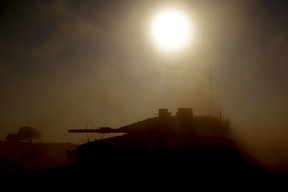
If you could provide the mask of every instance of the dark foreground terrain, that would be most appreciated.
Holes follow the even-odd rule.
[[[215,147],[217,148],[192,148],[180,150],[168,150],[160,147],[152,151],[140,149],[136,146],[131,148],[118,148],[114,146],[112,151],[107,145],[91,155],[90,150],[95,150],[100,145],[92,143],[85,144],[81,146],[78,152],[78,158],[67,159],[66,153],[66,149],[75,149],[76,145],[71,144],[15,143],[11,143],[1,142],[1,180],[3,186],[7,184],[11,189],[25,186],[31,188],[35,185],[55,189],[60,186],[70,189],[75,187],[92,188],[101,186],[106,188],[115,187],[131,187],[135,185],[137,190],[143,187],[151,187],[155,185],[167,188],[171,186],[186,186],[192,188],[196,187],[222,189],[232,186],[245,187],[252,185],[260,187],[268,185],[273,187],[277,187],[288,182],[286,173],[277,173],[264,169],[255,162],[249,160],[241,155],[237,149],[233,147],[229,148]],[[85,150],[89,150],[88,155]]]
[[[233,186],[248,188],[251,184],[260,187],[268,185],[274,187],[279,187],[288,182],[287,174],[274,172],[265,169],[255,162],[246,157],[243,157],[235,147],[195,148],[190,148],[178,150],[168,150],[162,146],[154,147],[153,150],[147,150],[136,145],[124,148],[113,145],[113,150],[111,147],[108,140],[82,144],[77,152],[78,157],[67,158],[66,149],[73,150],[78,146],[73,144],[21,143],[16,143],[0,142],[1,151],[0,176],[2,186],[8,185],[10,189],[34,190],[38,191],[38,187],[55,190],[61,186],[68,190],[76,189],[74,187],[80,187],[84,189],[94,189],[101,186],[107,189],[116,187],[123,188],[136,186],[135,191],[144,187],[160,186],[167,189],[171,186],[188,187],[191,189],[195,187],[221,189]]]
[[[27,177],[22,177],[22,175],[32,175],[35,173],[45,172],[45,170],[57,169],[65,167],[74,163],[74,161],[72,158],[71,160],[67,159],[66,150],[72,150],[78,147],[77,145],[68,143],[43,143],[37,142],[33,143],[25,142],[12,142],[0,141],[0,174],[1,178],[7,178],[11,179],[15,178],[16,179],[18,175],[21,175],[21,179],[25,179]]]

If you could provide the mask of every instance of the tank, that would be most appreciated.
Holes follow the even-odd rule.
[[[88,142],[79,146],[76,151],[77,164],[81,169],[97,172],[101,174],[112,174],[116,177],[122,177],[122,174],[126,172],[132,175],[139,176],[143,174],[149,174],[153,173],[153,177],[168,177],[173,171],[173,178],[179,174],[186,174],[195,176],[204,175],[217,176],[218,172],[228,177],[232,175],[245,174],[252,176],[260,171],[244,159],[243,159],[237,146],[230,136],[230,123],[228,120],[222,121],[221,117],[201,116],[194,115],[192,108],[179,108],[174,116],[167,109],[163,108],[158,110],[159,112],[158,116],[146,119],[117,128],[111,128],[87,129],[87,132],[102,133],[122,133],[122,135]],[[82,130],[76,130],[76,132],[85,132]]]

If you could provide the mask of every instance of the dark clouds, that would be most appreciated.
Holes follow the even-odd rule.
[[[67,141],[84,142],[85,138],[67,134],[68,128],[90,127],[109,126],[116,127],[152,116],[159,107],[169,107],[174,113],[177,107],[193,107],[195,114],[203,115],[209,113],[210,100],[209,65],[212,71],[216,108],[231,120],[233,132],[241,143],[256,155],[270,161],[274,158],[283,160],[288,158],[288,153],[284,146],[287,145],[288,133],[287,128],[288,102],[287,77],[288,65],[287,1],[230,1],[226,0],[212,1],[116,1],[74,1],[70,0],[48,1],[26,1],[11,0],[1,1],[0,26],[0,99],[1,104],[0,117],[1,137],[4,138],[7,133],[15,131],[21,126],[26,125],[39,127],[45,141]],[[165,55],[153,48],[148,32],[149,22],[154,12],[167,5],[176,5],[188,11],[196,27],[195,42],[185,51],[178,55]]]

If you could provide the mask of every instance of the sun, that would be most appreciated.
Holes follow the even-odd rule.
[[[187,46],[189,41],[191,37],[191,28],[188,16],[185,15],[184,12],[176,9],[168,9],[163,11],[156,15],[152,22],[151,27],[151,32],[152,38],[156,46],[165,51],[166,52],[171,52],[180,50]]]

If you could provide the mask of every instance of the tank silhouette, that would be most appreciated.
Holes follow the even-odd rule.
[[[86,133],[90,132],[99,133],[123,133],[123,135],[92,141],[78,146],[76,153],[76,161],[81,168],[80,170],[91,170],[106,174],[107,171],[121,177],[122,172],[128,172],[137,175],[144,173],[152,172],[156,176],[167,177],[171,171],[182,173],[184,169],[188,174],[203,175],[209,174],[215,176],[220,173],[228,176],[243,173],[252,177],[262,172],[258,167],[245,160],[240,154],[237,146],[230,136],[230,124],[227,119],[223,121],[220,114],[219,118],[208,116],[195,116],[191,108],[179,108],[174,116],[166,108],[160,109],[157,117],[150,118],[117,128],[101,127],[98,129],[70,129],[69,133]]]

